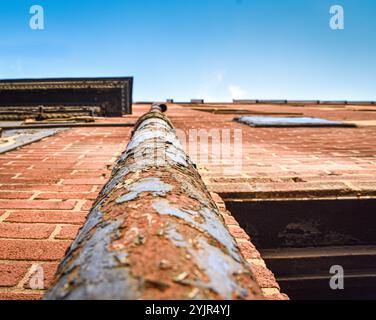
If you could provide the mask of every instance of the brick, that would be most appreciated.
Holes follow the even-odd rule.
[[[76,237],[80,228],[81,227],[77,226],[71,225],[73,226],[63,226],[60,231],[58,235],[56,235],[55,239],[68,240],[74,240]]]
[[[280,288],[275,278],[273,273],[268,269],[263,266],[254,264],[252,264],[251,268],[252,272],[255,277],[257,282],[260,286],[262,288],[275,288],[280,290]]]
[[[59,211],[15,211],[10,214],[10,216],[4,221],[9,222],[37,223],[55,223],[60,224],[58,223],[78,224],[80,225],[84,223],[89,212],[81,212]]]
[[[225,208],[225,204],[222,198],[216,193],[211,193],[211,196],[215,203],[220,206]]]
[[[21,262],[17,263],[0,263],[0,287],[11,287],[15,286],[20,282],[27,272],[31,266],[31,263],[28,263]]]
[[[359,181],[357,182],[350,182],[351,186],[352,186],[355,188],[360,189],[362,193],[365,193],[369,195],[376,195],[376,181],[365,181],[361,182]]]
[[[0,223],[0,238],[8,238],[31,239],[44,239],[48,238],[55,229],[54,225],[21,224],[15,223]]]
[[[16,191],[14,192],[0,192],[0,199],[29,199],[33,194],[33,192],[22,192]]]
[[[5,260],[19,260],[42,261],[47,261],[60,260],[64,256],[65,252],[70,245],[70,241],[53,241],[43,240],[45,241],[37,240],[0,240],[0,259]]]
[[[26,178],[8,179],[4,179],[1,177],[0,176],[0,180],[2,183],[15,184],[23,185],[32,184],[39,184],[37,183],[44,184],[56,184],[59,182],[60,178],[53,179],[41,178],[32,178],[28,179]]]
[[[0,179],[1,183],[7,182],[8,181],[12,181],[14,176],[17,174],[15,173],[10,174],[8,173],[4,173],[0,172]]]
[[[81,210],[85,210],[87,211],[91,210],[92,207],[94,203],[94,201],[86,201],[82,207]]]
[[[227,215],[223,215],[223,217],[225,221],[226,225],[230,226],[229,225],[239,226],[238,222],[237,222],[233,216]]]
[[[34,209],[57,210],[70,210],[74,208],[77,202],[75,201],[48,201],[34,200],[30,201],[10,200],[0,200],[0,209],[28,209],[32,210]]]
[[[64,185],[38,184],[23,185],[15,184],[2,184],[4,185],[0,185],[0,190],[13,191],[19,191],[20,189],[23,191],[36,191],[53,192],[51,193],[58,192],[70,192],[74,193],[79,192],[90,192],[93,187],[93,185],[81,185],[77,186],[69,185],[70,186]]]
[[[59,192],[53,193],[45,192],[40,194],[34,199],[58,199],[67,200],[74,199],[78,200],[82,199],[95,200],[99,194],[95,192],[86,193],[72,192]]]
[[[68,179],[64,180],[63,184],[66,185],[103,185],[108,182],[106,181],[108,180],[101,178],[93,178],[89,179]]]
[[[250,238],[241,227],[235,226],[229,225],[231,226],[228,226],[230,232],[232,236],[236,239],[240,239],[249,240]]]
[[[251,242],[247,241],[242,241],[237,243],[240,250],[243,256],[246,260],[249,259],[259,259],[261,258],[260,254],[257,249],[253,246]]]
[[[43,294],[41,293],[37,293],[17,292],[6,292],[4,293],[0,293],[0,300],[39,300],[43,298]]]
[[[57,181],[57,182],[61,179],[68,179],[72,177],[71,172],[72,170],[69,171],[59,172],[49,170],[45,170],[44,176],[45,176],[41,181],[40,176],[40,171],[39,169],[37,170],[20,170],[18,171],[22,174],[15,179],[14,180],[15,182],[20,181],[24,181],[28,182],[31,180],[32,182],[45,181]]]
[[[266,300],[273,301],[283,301],[290,300],[288,296],[286,294],[280,293],[278,294],[268,295],[264,298],[266,298]]]
[[[245,183],[222,184],[218,184],[212,183],[207,186],[210,191],[220,194],[233,191],[234,190],[236,190],[238,192],[248,192],[252,191],[252,189],[249,184]]]
[[[77,164],[71,168],[79,170],[86,169],[91,169],[96,170],[109,169],[108,167],[112,165],[108,164],[104,164],[88,163],[87,163],[80,163],[82,164]]]

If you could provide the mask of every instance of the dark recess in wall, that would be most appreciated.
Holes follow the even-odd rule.
[[[294,200],[272,201],[230,201],[225,203],[228,209],[251,237],[253,242],[260,251],[269,268],[274,272],[283,292],[287,293],[292,299],[376,299],[376,215],[376,199],[352,199],[338,200]],[[345,290],[332,290],[329,285],[331,277],[330,270],[335,264],[343,267],[345,274]]]

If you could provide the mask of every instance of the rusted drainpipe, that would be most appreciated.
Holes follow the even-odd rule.
[[[68,251],[58,270],[54,284],[45,296],[45,299],[239,299],[263,299],[260,290],[239,250],[235,241],[227,229],[216,205],[213,201],[194,165],[184,152],[171,123],[163,113],[168,108],[164,105],[153,105],[151,111],[140,118],[135,127],[132,138],[126,150],[114,168],[111,179],[103,189],[92,209],[84,226]]]

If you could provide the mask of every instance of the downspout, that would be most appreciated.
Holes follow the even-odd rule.
[[[139,119],[134,129],[131,140],[113,170],[111,179],[102,190],[91,211],[86,222],[58,268],[54,283],[44,298],[49,300],[94,299],[116,300],[131,299],[144,299],[148,300],[171,299],[177,300],[190,299],[262,299],[262,294],[234,239],[228,230],[215,204],[194,165],[184,152],[170,121],[163,113],[168,108],[164,105],[153,105],[150,111]]]

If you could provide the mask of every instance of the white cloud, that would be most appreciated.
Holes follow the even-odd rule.
[[[247,92],[239,87],[234,85],[230,85],[229,88],[229,89],[231,96],[232,99],[243,99],[247,97]]]
[[[197,97],[200,98],[204,99],[205,101],[210,102],[216,101],[221,98],[217,96],[219,92],[225,78],[226,72],[228,71],[224,70],[218,70],[216,71],[215,71],[205,75],[204,80],[201,84],[199,89],[197,93]]]

